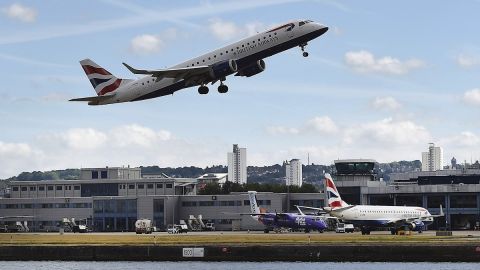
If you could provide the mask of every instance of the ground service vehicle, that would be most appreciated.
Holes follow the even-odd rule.
[[[354,228],[353,224],[339,223],[338,223],[335,231],[337,232],[335,233],[352,233],[354,232]]]
[[[155,229],[153,225],[153,222],[149,219],[140,219],[135,222],[135,230],[136,234],[143,234],[141,233],[147,234],[151,234]]]

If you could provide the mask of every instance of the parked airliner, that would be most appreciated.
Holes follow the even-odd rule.
[[[248,194],[250,202],[251,214],[250,212],[251,217],[265,225],[264,233],[267,233],[271,230],[278,231],[282,228],[299,229],[303,229],[307,233],[312,230],[316,230],[322,233],[327,227],[327,225],[322,217],[314,215],[306,215],[299,209],[299,214],[293,213],[278,213],[274,212],[272,213],[262,212],[259,207],[257,203],[256,195],[256,191],[248,191]]]
[[[191,59],[167,69],[154,70],[136,69],[127,64],[123,63],[133,74],[147,75],[137,80],[125,79],[118,78],[88,58],[80,61],[81,65],[97,94],[96,96],[71,99],[70,101],[87,101],[89,105],[99,105],[144,100],[172,94],[181,89],[199,85],[198,91],[201,95],[209,93],[208,83],[214,84],[219,81],[218,92],[226,93],[229,88],[223,83],[229,75],[249,77],[264,71],[266,66],[263,59],[286,50],[299,46],[303,52],[304,57],[309,56],[305,49],[308,42],[322,35],[327,31],[328,27],[310,20],[296,20],[257,34],[195,58]]]
[[[440,207],[440,215],[431,215],[428,210],[422,207],[396,206],[359,205],[350,205],[342,200],[331,176],[327,173],[325,176],[325,184],[328,203],[328,207],[324,207],[323,209],[310,207],[300,206],[304,208],[319,210],[324,210],[332,216],[342,220],[346,223],[350,223],[361,228],[362,234],[370,234],[371,229],[377,227],[390,227],[392,234],[397,234],[399,229],[406,226],[411,230],[421,233],[425,227],[433,222],[433,218],[437,217],[444,216],[441,204]]]

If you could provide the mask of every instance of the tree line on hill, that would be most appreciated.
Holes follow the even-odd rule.
[[[228,173],[228,166],[218,165],[202,168],[193,166],[172,168],[170,167],[148,166],[140,166],[142,175],[155,174],[165,174],[171,177],[180,178],[196,178],[207,173]],[[285,165],[276,164],[269,166],[247,166],[247,177],[249,183],[272,184],[276,184],[280,185],[284,183],[285,171]],[[55,180],[62,179],[69,180],[78,179],[80,175],[80,169],[67,169],[63,170],[56,170],[41,172],[42,171],[27,172],[23,172],[16,176],[6,179],[8,181],[24,181]],[[403,161],[387,163],[378,163],[375,169],[378,175],[388,182],[390,173],[415,171],[421,169],[421,163],[418,159],[414,161]],[[335,169],[333,165],[324,165],[311,164],[302,166],[303,182],[319,186],[323,181],[323,177],[324,173],[334,173]]]

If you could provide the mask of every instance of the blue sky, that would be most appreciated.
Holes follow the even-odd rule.
[[[480,1],[443,2],[433,1],[331,1],[324,0],[241,1],[3,1],[0,5],[0,123],[0,179],[26,171],[100,166],[145,165],[178,166],[226,164],[226,155],[234,143],[247,148],[247,164],[252,165],[275,164],[287,159],[300,158],[305,164],[308,152],[312,163],[329,164],[338,158],[373,158],[381,162],[419,159],[431,141],[443,147],[446,164],[454,155],[459,161],[480,159],[480,136],[477,118],[480,107],[480,38],[478,34]],[[143,68],[164,68],[230,43],[250,34],[290,20],[304,18],[323,23],[331,28],[326,34],[311,42],[307,48],[310,56],[303,59],[300,49],[293,49],[266,59],[266,71],[250,78],[228,77],[227,82],[230,89],[228,94],[219,94],[213,86],[208,95],[199,95],[194,87],[182,90],[170,96],[139,102],[92,107],[82,103],[67,102],[69,98],[95,95],[78,61],[89,57],[117,76],[124,78],[135,78],[121,63]]]

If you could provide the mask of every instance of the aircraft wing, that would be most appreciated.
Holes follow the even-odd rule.
[[[258,214],[252,213],[242,213],[226,212],[222,212],[222,214],[229,215],[242,215],[257,216],[263,216],[267,214],[268,213],[256,213]]]
[[[436,215],[432,215],[417,217],[408,218],[391,220],[390,223],[395,224],[413,222],[416,220],[424,221],[428,219],[428,218],[432,218],[443,217],[444,215],[442,205],[440,205],[440,214]]]
[[[190,79],[197,77],[201,77],[205,76],[206,78],[210,73],[212,69],[208,66],[198,66],[183,68],[164,69],[156,70],[152,70],[136,69],[125,63],[122,64],[134,74],[150,75],[157,78],[157,80],[161,80],[163,78],[173,78],[177,81],[183,79],[187,81]]]
[[[95,96],[79,98],[70,99],[69,101],[102,101],[107,99],[115,95],[115,93],[107,93],[107,94],[100,96]]]
[[[294,205],[298,208],[301,208],[313,210],[324,211],[324,209],[322,208],[312,207],[306,206]]]
[[[305,206],[296,206],[300,208],[301,208],[314,210],[323,211],[327,213],[339,211],[342,211],[355,207],[355,205],[348,205],[348,206],[340,208],[331,209],[330,207],[324,208],[311,207]]]

